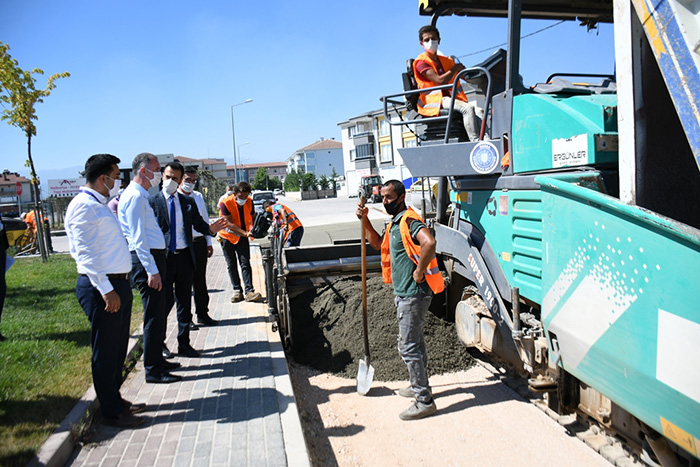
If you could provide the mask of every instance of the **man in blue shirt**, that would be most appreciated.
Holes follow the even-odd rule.
[[[132,269],[131,274],[132,280],[139,289],[143,304],[144,312],[144,365],[146,372],[146,381],[150,383],[169,383],[180,381],[182,377],[170,374],[169,370],[179,367],[179,363],[165,361],[162,352],[162,345],[166,322],[165,305],[165,295],[163,286],[166,270],[165,240],[157,222],[155,214],[148,201],[148,189],[159,185],[161,178],[160,163],[154,155],[149,153],[142,153],[135,158],[132,164],[133,180],[121,195],[118,210],[119,221],[131,252]]]

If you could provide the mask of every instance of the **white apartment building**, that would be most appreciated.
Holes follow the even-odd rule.
[[[384,182],[391,179],[397,179],[405,182],[412,177],[398,152],[399,148],[416,146],[416,136],[413,132],[413,125],[406,126],[400,125],[391,126],[385,118],[382,110],[375,110],[359,116],[353,117],[346,121],[338,123],[341,129],[344,175],[344,180],[337,181],[338,195],[356,196],[360,185],[361,176],[379,174]],[[390,117],[394,120],[399,120],[398,112],[405,119],[405,109],[402,105],[397,111],[390,110]]]

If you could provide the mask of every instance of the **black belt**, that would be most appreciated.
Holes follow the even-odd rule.
[[[174,254],[180,254],[188,250],[187,248],[181,248],[183,249],[178,249],[174,251]]]
[[[106,276],[110,279],[116,279],[125,280],[129,278],[129,273],[122,273],[118,274],[106,274]],[[85,274],[79,274],[79,276],[87,277],[87,275]]]
[[[198,236],[200,237],[195,237],[193,238],[193,242],[203,241],[206,238],[203,236]]]

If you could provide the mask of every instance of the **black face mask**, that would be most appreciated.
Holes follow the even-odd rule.
[[[386,211],[389,215],[393,216],[397,214],[399,212],[403,202],[397,199],[393,201],[384,205]]]

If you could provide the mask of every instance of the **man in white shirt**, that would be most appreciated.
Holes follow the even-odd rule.
[[[177,192],[184,172],[184,167],[178,162],[170,162],[164,168],[162,190],[150,196],[148,200],[154,212],[165,242],[166,252],[166,273],[163,285],[165,296],[165,310],[166,319],[174,303],[177,302],[178,340],[178,355],[197,359],[201,354],[191,346],[189,335],[192,317],[191,312],[192,290],[195,262],[194,244],[192,236],[193,228],[205,235],[214,235],[225,226],[222,220],[210,225],[202,219],[194,200],[190,197]],[[163,333],[163,343],[165,340],[165,333]]]
[[[193,228],[193,239],[195,259],[195,264],[193,286],[194,294],[195,312],[197,319],[199,325],[212,326],[216,325],[217,321],[211,318],[208,313],[209,295],[206,280],[206,271],[208,259],[213,255],[213,250],[211,237],[200,233]],[[180,192],[191,197],[195,200],[198,210],[202,218],[208,223],[210,222],[209,216],[205,202],[201,193],[194,190],[197,180],[197,170],[193,167],[186,167],[182,182],[179,188]]]
[[[169,370],[179,367],[179,363],[166,361],[163,356],[162,345],[166,321],[163,281],[166,271],[166,261],[165,242],[154,213],[148,201],[148,189],[159,185],[161,178],[160,163],[154,155],[149,153],[143,153],[136,156],[132,164],[132,181],[121,195],[118,210],[118,217],[131,254],[131,279],[139,289],[144,309],[144,365],[146,373],[146,381],[150,383],[170,383],[182,380],[180,376],[170,374]]]
[[[133,414],[145,410],[145,404],[133,404],[121,398],[122,371],[127,352],[132,304],[132,292],[128,277],[131,267],[129,252],[117,220],[107,206],[110,195],[115,194],[120,185],[119,159],[112,155],[98,154],[90,157],[85,164],[86,184],[69,204],[65,218],[65,224],[71,255],[75,259],[79,275],[76,287],[76,294],[79,302],[91,323],[92,369],[93,381],[105,423],[122,427],[130,427],[142,424],[144,419]]]

